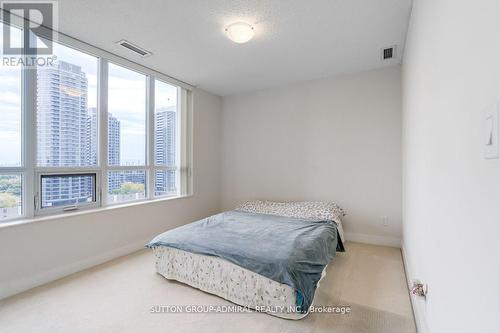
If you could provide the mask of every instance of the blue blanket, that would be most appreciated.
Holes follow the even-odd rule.
[[[220,257],[230,262],[278,282],[283,283],[297,290],[297,305],[303,313],[307,311],[315,295],[316,286],[321,277],[322,271],[334,256],[337,249],[342,251],[343,247],[338,235],[335,222],[325,220],[309,220],[237,211],[228,211],[168,231],[155,237],[147,246],[151,248],[158,246],[165,246],[200,254]]]

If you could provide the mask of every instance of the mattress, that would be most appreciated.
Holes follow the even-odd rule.
[[[301,319],[309,313],[296,312],[296,291],[290,286],[277,282],[227,261],[218,257],[203,255],[163,246],[158,246],[153,248],[156,259],[155,265],[157,272],[166,278],[184,283],[201,290],[221,297],[243,307],[254,309],[279,317],[289,319]],[[326,275],[326,267],[323,271],[322,278]]]

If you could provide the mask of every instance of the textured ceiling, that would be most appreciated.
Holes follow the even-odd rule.
[[[371,69],[399,63],[410,12],[411,0],[197,0],[151,0],[147,1],[127,0],[59,0],[59,30],[66,34],[137,62],[171,76],[219,95],[226,95],[288,84],[294,82]],[[246,44],[234,44],[224,34],[224,27],[235,21],[246,21],[254,26],[256,33],[255,38]],[[143,59],[116,45],[120,39],[126,39],[152,52],[153,56]],[[381,61],[380,51],[382,47],[396,44],[398,48],[397,59],[385,62]]]

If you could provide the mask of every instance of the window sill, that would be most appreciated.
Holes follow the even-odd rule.
[[[82,215],[93,214],[118,209],[151,204],[188,198],[194,196],[191,194],[185,195],[146,200],[120,204],[115,204],[115,205],[96,208],[57,214],[44,216],[39,216],[31,218],[20,219],[9,221],[4,222],[0,222],[0,228],[12,227],[17,226],[45,221],[49,221]]]

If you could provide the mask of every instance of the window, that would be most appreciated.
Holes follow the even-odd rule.
[[[66,210],[96,202],[96,174],[86,175],[77,175],[88,168],[96,169],[98,165],[98,132],[97,87],[98,58],[57,43],[53,43],[54,52],[58,59],[50,65],[38,66],[36,73],[36,103],[37,153],[36,166],[43,169],[38,178],[39,204],[36,211],[41,212],[49,208],[53,212],[55,207],[61,210]],[[67,174],[70,170],[71,176]]]
[[[23,150],[22,131],[22,66],[5,66],[2,61],[0,65],[0,109],[1,113],[0,130],[0,221],[22,217],[23,211],[22,186],[22,182],[24,171],[24,165],[22,156]],[[22,30],[13,27],[10,29],[11,41],[14,46],[18,47],[22,45]],[[3,45],[3,37],[4,25],[0,23],[0,45]]]
[[[146,198],[146,172],[142,170],[136,170],[138,166],[143,170],[146,166],[146,118],[147,114],[146,109],[146,76],[136,72],[109,62],[108,77],[108,162],[109,166],[108,179],[108,204],[140,200]],[[123,171],[113,171],[116,167],[124,167],[128,169],[118,168]]]
[[[110,166],[144,166],[146,159],[146,76],[125,68],[109,63],[108,96],[108,133],[113,135],[108,135],[108,160]]]
[[[51,65],[37,67],[37,165],[43,167],[72,167],[97,166],[98,147],[97,140],[97,80],[98,62],[97,58],[54,42],[54,53],[58,60]]]
[[[155,178],[155,185],[154,196],[176,195],[179,189],[178,182],[178,169],[179,154],[178,143],[179,139],[177,137],[179,131],[177,127],[177,110],[178,88],[159,80],[155,80],[154,126],[155,126],[154,150]]]
[[[176,178],[177,172],[176,170],[155,170],[155,196],[169,196],[178,194],[177,180]]]
[[[0,222],[43,214],[54,214],[72,210],[154,199],[160,197],[185,195],[190,193],[189,155],[190,87],[180,82],[168,83],[176,80],[60,34],[59,40],[53,44],[54,61],[39,65],[33,70],[20,62],[18,66],[0,64],[0,108],[2,115],[0,126]],[[22,29],[11,28],[12,46],[24,47]],[[3,41],[3,22],[0,26],[0,46]],[[39,42],[47,42],[37,37]]]
[[[141,200],[146,198],[146,172],[142,169],[137,171],[112,171],[108,173],[108,203],[110,204],[131,201]]]
[[[75,174],[53,175],[41,175],[41,208],[57,207],[62,206],[72,208],[79,204],[87,204],[96,202],[96,176],[95,172],[90,174]]]

